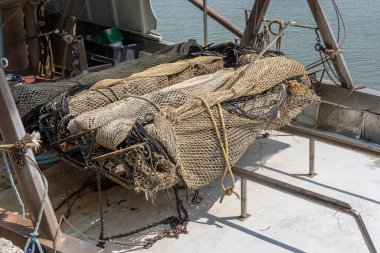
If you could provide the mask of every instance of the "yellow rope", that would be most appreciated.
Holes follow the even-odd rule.
[[[222,176],[221,183],[221,187],[224,193],[223,195],[231,196],[234,192],[236,194],[234,191],[235,185],[235,181],[228,157],[228,148],[227,135],[224,121],[223,116],[222,109],[219,103],[217,104],[218,108],[219,115],[221,123],[224,136],[224,145],[223,143],[218,126],[217,125],[215,118],[207,102],[202,98],[197,98],[201,100],[205,107],[209,115],[213,125],[216,136],[222,152],[223,157],[225,161],[225,169]],[[227,171],[229,172],[231,178],[231,182],[232,182],[230,187],[225,187],[224,182],[224,181]]]
[[[270,33],[275,36],[279,34],[275,32],[274,32],[272,28],[273,23],[274,24],[277,24],[279,26],[278,31],[280,31],[282,30],[284,25],[283,20],[275,19],[271,21],[270,21],[268,25],[269,30],[269,34]],[[281,50],[282,38],[282,36],[281,36],[277,39],[276,46],[276,50],[279,51]]]

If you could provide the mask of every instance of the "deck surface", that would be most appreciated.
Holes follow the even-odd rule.
[[[107,244],[105,248],[119,252],[139,251],[144,252],[171,252],[175,253],[216,252],[367,252],[367,248],[353,218],[349,216],[248,181],[248,211],[252,216],[242,222],[236,219],[240,212],[240,201],[234,197],[225,198],[222,204],[218,202],[221,194],[218,179],[207,187],[201,190],[202,202],[196,206],[185,205],[190,214],[189,233],[180,235],[179,239],[170,238],[161,240],[148,249]],[[380,250],[380,159],[368,156],[316,142],[316,154],[315,169],[318,175],[312,179],[304,175],[308,173],[308,139],[291,136],[275,136],[280,133],[275,132],[269,139],[260,139],[247,150],[239,164],[262,174],[350,203],[362,216],[377,249]],[[121,187],[113,187],[103,192],[105,225],[105,235],[109,236],[133,230],[157,221],[175,213],[175,202],[172,193],[160,193],[154,203],[145,200],[145,195],[128,191]],[[93,237],[99,236],[99,218],[97,204],[97,192],[85,190],[72,208],[72,213],[69,220],[83,232]],[[65,165],[65,180],[58,165],[44,171],[50,183],[49,188],[52,202],[54,207],[63,199],[65,186],[70,193],[78,188],[88,175]],[[17,204],[10,188],[0,193],[0,205],[11,211],[17,211]],[[150,235],[155,235],[155,229],[126,238],[137,242]],[[64,224],[63,231],[79,238],[80,236]],[[66,206],[57,211],[57,216],[64,214]],[[185,201],[185,192],[181,190],[180,194]]]

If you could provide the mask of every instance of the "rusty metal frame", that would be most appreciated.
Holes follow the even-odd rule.
[[[35,160],[33,152],[30,149],[26,152],[32,161],[26,160],[23,169],[17,166],[13,166],[20,187],[22,198],[30,215],[32,221],[24,219],[17,215],[7,212],[3,209],[0,209],[0,232],[1,236],[12,241],[22,248],[25,244],[37,221],[38,214],[43,202],[44,188],[41,176],[34,166]],[[83,252],[107,252],[89,243],[70,236],[61,232],[60,228],[48,196],[43,207],[44,210],[39,231],[41,235],[38,239],[47,252],[60,252],[65,253],[78,251]],[[26,133],[24,128],[10,89],[7,83],[3,69],[1,67],[0,72],[0,111],[2,119],[0,122],[0,132],[3,139],[6,143],[13,143],[24,137]],[[12,152],[10,155],[13,158]]]

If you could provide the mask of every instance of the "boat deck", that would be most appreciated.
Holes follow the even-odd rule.
[[[181,234],[178,239],[168,238],[159,241],[149,249],[135,247],[106,244],[106,249],[118,252],[140,251],[145,252],[246,252],[250,251],[259,252],[368,252],[367,247],[353,218],[345,214],[311,203],[252,182],[248,181],[248,213],[252,215],[244,221],[236,219],[240,214],[240,200],[233,196],[224,198],[223,203],[219,203],[221,193],[219,179],[199,191],[203,200],[196,206],[185,205],[190,215],[190,222],[188,226],[188,234]],[[258,139],[244,154],[238,165],[270,177],[350,203],[354,209],[360,212],[377,249],[380,249],[380,159],[353,152],[317,142],[316,147],[315,169],[318,174],[315,178],[307,178],[308,166],[308,139],[286,135],[274,131],[269,138]],[[118,186],[102,191],[105,225],[105,237],[133,230],[160,220],[168,216],[176,213],[174,196],[171,192],[158,194],[155,203],[146,200],[144,194],[138,194]],[[99,235],[99,214],[96,191],[88,190],[83,192],[73,206],[69,220],[83,232],[95,238]],[[65,165],[65,176],[64,178],[58,164],[44,171],[49,181],[49,195],[54,207],[64,198],[65,186],[70,193],[76,190],[86,180],[87,174]],[[0,193],[1,206],[11,211],[17,211],[17,205],[11,188]],[[137,242],[148,236],[156,235],[157,228],[125,238]],[[65,224],[61,227],[64,232],[82,239],[85,239]],[[57,213],[58,217],[66,211],[65,205]],[[185,191],[180,191],[181,198],[186,202]],[[237,186],[240,193],[240,182]]]

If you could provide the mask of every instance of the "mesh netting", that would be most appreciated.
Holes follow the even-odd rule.
[[[241,70],[240,68],[221,88],[214,92],[199,94],[199,98],[191,99],[181,106],[176,108],[170,108],[157,114],[150,128],[159,128],[164,125],[160,130],[155,129],[150,131],[153,137],[160,131],[159,137],[173,140],[169,142],[162,142],[162,144],[175,159],[180,169],[180,174],[189,188],[198,189],[217,177],[223,172],[227,163],[233,165],[256,136],[264,129],[276,129],[290,122],[290,120],[298,114],[304,105],[317,99],[313,92],[302,82],[293,85],[284,92],[286,86],[285,81],[290,78],[306,75],[304,67],[297,63],[282,57],[261,59],[249,70],[247,74],[236,82],[234,80]],[[210,118],[213,117],[221,135],[227,136],[222,141],[228,151],[228,162],[223,156],[223,152],[216,131]],[[211,115],[206,110],[206,105],[211,108]],[[217,104],[222,104],[219,112]],[[155,123],[160,121],[169,121],[166,123]],[[243,109],[244,113],[238,112]],[[224,128],[221,119],[224,121]]]
[[[233,70],[222,70],[212,74],[193,78],[188,80],[152,93],[144,95],[140,98],[131,97],[88,112],[83,113],[74,119],[69,123],[68,128],[72,134],[91,129],[97,128],[97,142],[101,145],[115,150],[119,144],[124,140],[137,119],[146,115],[157,111],[156,107],[152,105],[151,101],[157,106],[161,108],[167,106],[172,106],[177,107],[181,105],[189,99],[204,93],[214,91],[220,87],[222,83],[227,81],[229,77],[233,74]]]
[[[156,91],[183,81],[193,77],[212,73],[223,68],[224,61],[222,57],[212,56],[201,56],[193,59],[180,61],[173,63],[162,64],[144,71],[136,73],[129,77],[122,79],[108,79],[98,82],[90,89],[77,94],[71,98],[68,103],[70,113],[73,115],[79,115],[85,112],[93,110],[97,108],[102,107],[125,98],[130,95],[142,95]],[[93,87],[99,87],[96,89]]]
[[[198,189],[221,175],[228,166],[233,165],[256,136],[264,129],[276,129],[290,122],[306,104],[318,99],[314,92],[310,89],[305,68],[296,62],[282,57],[268,57],[258,61],[245,72],[245,65],[235,70],[225,69],[215,73],[194,78],[139,97],[130,97],[80,115],[69,123],[68,128],[73,133],[96,128],[96,142],[104,147],[115,149],[144,142],[143,148],[131,151],[126,155],[128,165],[123,166],[127,175],[132,175],[134,186],[152,196],[156,191],[170,188],[182,177],[187,186],[192,189]]]
[[[163,63],[173,62],[185,56],[189,53],[189,49],[196,43],[192,41],[173,45],[160,50],[148,57],[123,62],[111,68],[97,72],[84,74],[69,80],[53,82],[46,82],[30,85],[23,85],[15,86],[12,88],[15,99],[21,117],[23,117],[30,111],[40,105],[46,104],[67,90],[67,89],[76,85],[83,85],[90,86],[102,80],[112,78],[125,78],[135,73]]]

